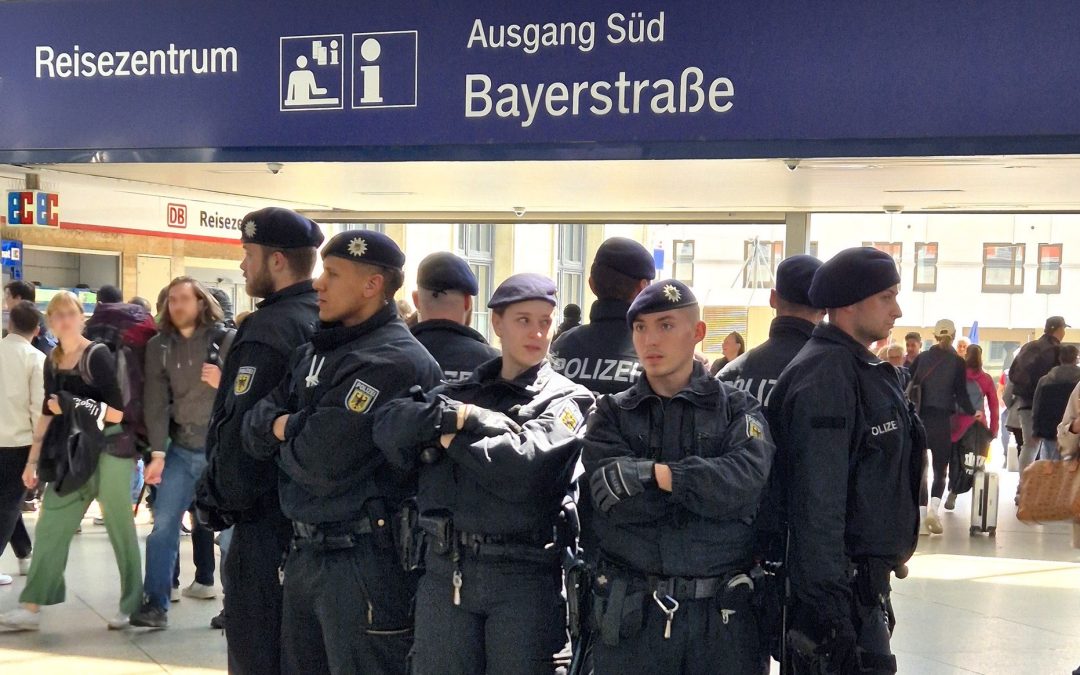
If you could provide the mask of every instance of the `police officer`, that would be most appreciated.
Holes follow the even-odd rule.
[[[891,572],[900,571],[917,546],[919,519],[918,500],[925,455],[925,436],[900,387],[897,369],[868,351],[869,344],[887,337],[901,313],[897,300],[899,277],[893,258],[871,247],[844,250],[822,266],[815,275],[809,294],[812,305],[828,308],[829,322],[817,325],[810,340],[783,373],[772,393],[769,417],[778,445],[778,464],[784,466],[790,541],[789,572],[792,600],[788,638],[794,672],[894,673],[897,667],[889,646],[892,621],[889,601]]]
[[[248,413],[244,430],[245,448],[258,459],[275,461],[280,470],[281,511],[293,522],[293,541],[284,570],[281,670],[286,673],[405,673],[407,654],[412,641],[411,605],[416,585],[402,568],[395,550],[392,519],[402,500],[415,493],[415,479],[388,466],[371,440],[373,411],[417,385],[430,389],[440,380],[439,368],[398,317],[392,299],[401,286],[404,254],[389,237],[374,231],[346,231],[335,236],[323,249],[324,271],[313,285],[318,295],[320,329],[293,355],[289,370],[278,387]]]
[[[518,274],[501,283],[489,302],[493,328],[502,341],[502,357],[481,365],[467,381],[441,386],[421,401],[392,401],[377,416],[375,439],[393,463],[409,471],[417,466],[423,447],[438,443],[441,451],[433,463],[421,464],[418,503],[426,553],[426,569],[418,591],[413,673],[500,674],[524,675],[557,672],[556,655],[567,646],[566,607],[562,595],[560,548],[567,542],[554,536],[564,500],[579,456],[586,412],[593,401],[590,392],[554,372],[546,359],[556,295],[555,283],[537,274]]]
[[[263,299],[237,333],[224,365],[207,434],[206,449],[209,465],[197,489],[196,499],[202,518],[221,530],[235,523],[229,554],[223,562],[223,577],[228,583],[224,613],[236,619],[226,622],[229,668],[232,673],[279,673],[281,590],[278,570],[292,534],[278,503],[277,468],[272,462],[256,460],[243,451],[241,433],[245,414],[286,376],[289,354],[308,339],[317,324],[318,307],[310,278],[323,235],[316,223],[288,209],[267,208],[245,215],[240,230],[245,257],[241,264],[249,296]]]
[[[719,379],[747,392],[768,408],[772,389],[783,370],[810,338],[815,325],[823,319],[825,310],[813,307],[808,295],[814,275],[821,263],[817,258],[807,255],[795,255],[782,261],[777,268],[775,288],[770,293],[770,306],[776,310],[777,317],[771,323],[768,340],[729,363],[718,374]]]
[[[417,277],[417,290],[413,292],[413,299],[421,321],[411,329],[414,336],[432,355],[443,370],[443,379],[448,382],[456,382],[466,379],[478,365],[499,356],[499,351],[489,345],[481,334],[469,327],[472,315],[474,299],[478,292],[477,279],[467,262],[449,252],[437,252],[426,257],[420,264]]]
[[[593,664],[596,675],[632,673],[704,674],[708,673],[761,674],[768,668],[752,607],[755,583],[748,574],[753,564],[753,521],[775,452],[759,403],[746,393],[715,380],[693,356],[706,331],[695,296],[685,284],[672,280],[653,283],[636,298],[626,316],[645,375],[630,390],[600,399],[588,421],[583,458],[594,511],[586,525],[599,543],[599,559],[594,587]]]
[[[634,299],[656,276],[653,256],[639,243],[629,239],[616,237],[605,240],[597,250],[590,272],[589,285],[598,300],[591,305],[589,324],[569,330],[552,345],[551,362],[554,369],[566,377],[598,394],[613,394],[629,388],[640,376],[641,370],[625,320],[627,310]]]

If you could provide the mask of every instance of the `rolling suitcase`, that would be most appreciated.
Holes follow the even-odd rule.
[[[975,474],[972,492],[970,536],[973,536],[978,533],[987,533],[992,537],[996,535],[999,495],[999,476],[996,472],[980,471]]]

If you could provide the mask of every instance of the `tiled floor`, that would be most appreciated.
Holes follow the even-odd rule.
[[[1001,515],[997,537],[968,536],[968,499],[962,496],[954,513],[945,513],[945,535],[922,539],[908,579],[895,582],[894,603],[900,620],[893,642],[902,674],[1007,674],[1068,675],[1080,662],[1080,551],[1071,548],[1071,527],[1063,524],[1029,526],[1016,522],[1011,502],[1017,474],[1003,474]],[[69,673],[193,673],[224,672],[226,660],[224,636],[208,627],[208,620],[220,609],[219,601],[184,600],[172,606],[168,631],[106,631],[105,620],[117,611],[118,579],[104,527],[92,525],[88,517],[72,548],[67,577],[69,598],[65,604],[46,609],[40,633],[0,634],[0,671],[3,675]],[[24,578],[16,577],[15,585],[0,588],[0,611],[15,606]],[[183,585],[192,579],[190,539],[182,539]],[[13,572],[16,563],[9,551],[0,560],[0,571]],[[150,528],[142,524],[139,534],[144,537]]]

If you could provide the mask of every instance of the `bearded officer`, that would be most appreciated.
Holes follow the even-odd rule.
[[[448,252],[437,252],[426,257],[420,264],[417,276],[417,289],[412,295],[421,321],[411,329],[414,336],[432,355],[443,370],[443,379],[449,383],[466,380],[477,366],[499,356],[499,351],[489,345],[485,337],[469,326],[473,312],[473,303],[478,292],[478,282],[468,262]]]
[[[694,357],[696,345],[704,339],[706,330],[696,298],[686,285],[672,279],[651,285],[634,300],[626,317],[645,374],[627,391],[600,399],[589,418],[583,458],[593,510],[585,524],[600,547],[593,603],[593,664],[596,675],[634,673],[759,675],[767,671],[767,656],[761,645],[753,608],[754,583],[748,574],[753,564],[753,522],[775,453],[759,403],[746,393],[716,380]]]
[[[205,443],[209,465],[195,492],[201,518],[220,531],[235,523],[232,542],[221,572],[228,585],[223,615],[236,619],[225,623],[230,673],[257,674],[280,672],[281,588],[278,571],[291,538],[291,527],[279,508],[277,467],[273,462],[255,459],[244,451],[241,432],[245,414],[284,378],[291,353],[308,339],[317,325],[318,306],[310,277],[324,236],[316,223],[291,210],[271,207],[252,212],[242,219],[241,238],[245,256],[241,264],[248,296],[263,299],[237,332],[224,364]]]
[[[777,442],[790,539],[789,576],[792,597],[788,641],[794,673],[894,673],[898,669],[890,648],[891,627],[890,578],[894,571],[904,574],[904,565],[916,548],[919,524],[918,501],[925,454],[925,436],[902,391],[897,369],[870,353],[868,345],[887,337],[902,313],[897,302],[900,278],[893,258],[873,248],[850,248],[838,254],[817,270],[808,296],[814,306],[828,308],[829,322],[817,325],[810,340],[784,371],[772,393],[769,417]]]
[[[824,310],[812,306],[809,291],[814,275],[822,263],[811,255],[795,255],[784,260],[777,266],[776,283],[770,295],[770,305],[777,313],[770,326],[769,337],[764,343],[735,359],[720,371],[717,378],[753,395],[767,409],[770,403],[770,393],[781,373],[810,338],[814,328],[824,317]]]
[[[589,324],[571,329],[554,342],[551,351],[551,363],[556,372],[598,394],[613,394],[629,388],[640,376],[641,370],[625,318],[631,302],[656,276],[653,256],[638,242],[626,238],[616,237],[605,240],[597,250],[589,277],[590,288],[598,299],[590,307]]]
[[[323,250],[324,271],[314,285],[318,296],[320,328],[293,356],[288,373],[279,387],[248,414],[244,431],[245,447],[258,459],[275,461],[280,470],[281,511],[293,522],[293,541],[284,570],[284,604],[282,630],[282,671],[286,673],[406,673],[406,657],[412,642],[412,603],[416,581],[402,569],[395,547],[393,517],[402,502],[416,493],[414,475],[391,468],[372,441],[373,412],[395,398],[406,395],[413,384],[430,389],[441,379],[438,366],[397,315],[392,298],[402,285],[403,253],[389,237],[374,231],[348,231],[335,236]]]

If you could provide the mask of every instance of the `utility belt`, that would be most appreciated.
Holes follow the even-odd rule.
[[[381,499],[372,499],[365,505],[368,517],[354,520],[320,524],[310,524],[294,521],[292,525],[293,531],[293,550],[309,550],[319,552],[339,551],[353,548],[368,541],[379,549],[394,549],[395,545],[392,524]]]
[[[467,556],[481,559],[523,562],[558,568],[561,563],[562,551],[554,536],[554,529],[546,534],[540,531],[508,535],[492,535],[480,533],[472,533],[455,529],[451,515],[418,515],[417,524],[421,539],[421,548],[432,554],[449,559],[453,566],[451,580],[453,605],[461,605],[462,571],[462,559]]]
[[[601,563],[593,584],[592,628],[603,644],[614,647],[622,641],[634,637],[645,623],[645,617],[650,605],[655,604],[666,617],[664,639],[670,639],[672,626],[683,602],[713,600],[722,622],[726,624],[740,613],[752,614],[755,585],[750,573],[735,569],[719,576],[703,577],[666,577],[644,574],[606,561]]]

